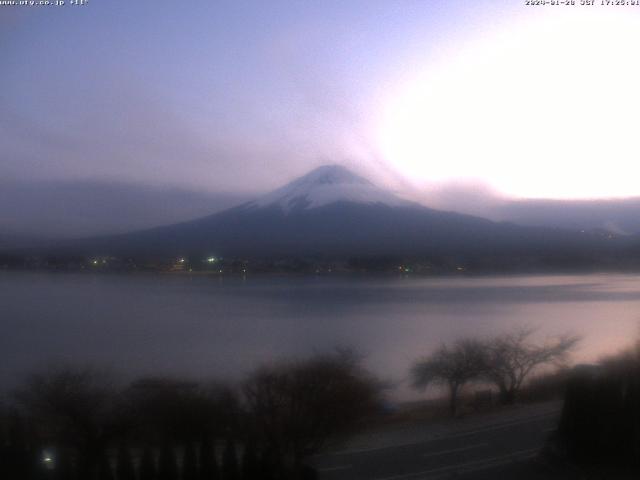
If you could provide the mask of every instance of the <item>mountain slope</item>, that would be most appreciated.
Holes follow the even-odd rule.
[[[266,256],[335,255],[510,255],[568,252],[589,255],[595,250],[609,249],[621,239],[561,230],[520,226],[495,222],[472,216],[434,210],[403,200],[339,166],[321,167],[269,194],[231,209],[197,220],[129,234],[78,241],[69,246],[69,251],[91,254],[164,255],[207,254],[254,257]]]

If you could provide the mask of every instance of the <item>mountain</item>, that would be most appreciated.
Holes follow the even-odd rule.
[[[445,210],[451,210],[503,222],[512,222],[520,225],[539,226],[577,230],[605,230],[620,235],[640,234],[640,197],[589,199],[531,199],[523,198],[515,199],[502,196],[486,186],[468,183],[457,184],[453,183],[432,190],[415,193],[423,203]]]
[[[477,217],[435,210],[404,200],[340,166],[323,166],[273,192],[233,208],[196,220],[123,235],[80,240],[67,245],[67,251],[92,255],[182,255],[193,254],[247,257],[285,257],[309,255],[343,256],[392,255],[436,256],[453,255],[503,256],[560,254],[593,255],[595,251],[607,250],[622,241],[618,237],[545,228],[523,227],[507,223],[498,223]]]
[[[640,234],[640,198],[624,198],[620,199],[566,200],[522,200],[505,202],[494,210],[496,217],[526,225],[539,226],[559,226],[576,230],[600,229],[621,235]]]
[[[280,209],[287,214],[297,210],[318,208],[339,202],[363,204],[379,204],[394,207],[409,206],[413,204],[400,199],[393,194],[377,187],[367,180],[353,173],[341,165],[327,165],[320,167],[282,187],[258,199],[245,204],[245,208],[264,208],[275,207]]]

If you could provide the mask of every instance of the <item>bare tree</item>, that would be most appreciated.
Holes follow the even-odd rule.
[[[175,442],[186,443],[199,441],[206,436],[221,436],[223,432],[234,427],[233,423],[236,416],[236,400],[231,388],[221,383],[204,384],[194,381],[165,377],[145,377],[135,381],[126,388],[122,395],[126,400],[129,410],[129,414],[135,421],[137,428],[137,435],[152,443]]]
[[[431,355],[416,362],[412,368],[411,373],[415,388],[425,388],[433,384],[445,385],[449,390],[449,407],[451,415],[456,416],[458,396],[463,386],[470,381],[479,377],[486,369],[484,345],[479,341],[471,339],[462,339],[457,341],[451,346],[443,345]]]
[[[531,335],[536,331],[531,328],[519,328],[510,333],[496,337],[487,343],[486,352],[486,378],[498,387],[501,403],[510,404],[514,402],[524,382],[531,372],[541,365],[550,364],[561,365],[565,363],[570,353],[580,341],[580,336],[563,335],[542,344],[536,344],[531,341]]]
[[[90,369],[76,369],[68,368],[44,374],[32,375],[24,386],[16,395],[21,406],[25,409],[35,426],[42,441],[52,441],[62,447],[68,446],[76,450],[79,456],[80,477],[88,479],[95,478],[105,448],[115,432],[114,409],[115,388],[109,375],[104,372]]]
[[[288,363],[259,369],[244,385],[244,397],[247,411],[257,433],[261,451],[276,463],[275,467],[286,477],[302,468],[302,461],[306,456],[316,453],[331,439],[351,432],[361,419],[370,412],[377,399],[379,384],[360,368],[355,357],[346,353],[339,353],[335,355],[317,356],[305,361]]]

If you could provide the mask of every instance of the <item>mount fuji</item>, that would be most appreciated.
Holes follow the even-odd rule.
[[[569,249],[573,252],[600,245],[602,240],[577,232],[493,222],[479,217],[435,210],[400,198],[341,166],[332,165],[320,167],[272,192],[236,207],[196,220],[122,235],[80,240],[69,248],[90,254],[135,255],[180,255],[199,253],[244,257],[323,255],[452,255],[467,254],[498,255],[553,251]]]
[[[322,166],[278,189],[260,198],[245,204],[245,208],[255,208],[276,207],[287,213],[297,210],[318,208],[339,202],[366,204],[380,204],[395,207],[410,206],[411,203],[400,199],[393,194],[377,187],[367,180],[339,165]]]

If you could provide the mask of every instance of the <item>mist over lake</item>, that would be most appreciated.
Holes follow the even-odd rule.
[[[444,342],[463,336],[486,336],[523,324],[537,326],[539,337],[572,331],[586,337],[574,357],[578,361],[590,361],[633,342],[640,318],[640,279],[633,275],[533,276],[465,278],[256,276],[247,278],[176,275],[107,275],[24,273],[0,273],[0,353],[0,382],[4,388],[16,384],[27,372],[50,365],[91,364],[108,367],[127,375],[159,373],[238,379],[262,362],[326,351],[338,346],[352,346],[367,357],[364,364],[382,377],[398,383],[393,393],[398,399],[413,396],[406,383],[407,370],[413,360]]]

